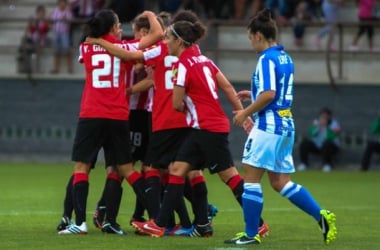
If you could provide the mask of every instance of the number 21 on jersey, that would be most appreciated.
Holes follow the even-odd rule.
[[[91,57],[91,62],[92,66],[98,66],[103,65],[103,68],[97,68],[92,71],[92,83],[94,88],[109,88],[113,87],[115,88],[119,87],[120,66],[121,63],[119,58],[115,57],[108,54],[96,54]],[[99,80],[103,77],[107,77],[113,80]]]

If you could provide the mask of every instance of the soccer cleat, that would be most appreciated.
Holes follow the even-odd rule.
[[[144,217],[140,217],[138,218],[132,217],[130,220],[130,224],[131,226],[133,222],[146,222],[146,219]],[[144,233],[139,231],[139,230],[136,229],[135,232],[136,235],[139,235],[141,236],[148,235]]]
[[[57,227],[57,231],[61,231],[65,229],[71,224],[70,220],[67,216],[63,216],[60,221],[60,222]]]
[[[211,223],[209,223],[205,225],[196,225],[193,230],[190,234],[189,236],[192,237],[211,237],[213,233],[213,229],[211,225]]]
[[[215,205],[209,204],[208,205],[208,218],[209,222],[212,222],[213,218],[217,215],[218,211],[217,207]]]
[[[132,226],[142,233],[145,234],[149,235],[153,237],[163,237],[165,234],[165,228],[163,227],[157,226],[153,219],[147,222],[142,222],[134,221],[132,222]]]
[[[70,224],[67,228],[58,232],[59,235],[77,234],[87,234],[87,227],[86,222],[84,222],[79,226],[74,223],[75,224]]]
[[[126,235],[126,233],[125,231],[121,229],[119,224],[115,223],[114,224],[107,221],[104,221],[102,227],[102,232],[112,234],[122,235]]]
[[[168,236],[170,236],[170,233],[175,230],[179,229],[181,226],[180,224],[177,224],[173,227],[165,227],[165,234],[163,235]]]
[[[237,233],[235,237],[231,239],[223,241],[225,242],[223,243],[230,244],[242,245],[255,244],[260,244],[261,242],[260,235],[258,234],[253,237],[249,237],[245,232],[239,232],[241,233]]]
[[[136,221],[139,222],[146,222],[147,221],[144,217],[134,218],[136,217],[131,217],[130,221],[130,225],[132,225],[132,223]]]
[[[269,228],[267,224],[263,223],[260,227],[259,225],[258,232],[258,233],[262,238],[269,235]]]
[[[173,228],[173,229],[166,233],[164,234],[171,236],[190,236],[191,232],[193,231],[194,227],[192,226],[188,228],[182,227],[181,225],[177,225],[177,226]]]
[[[321,218],[319,222],[318,223],[321,229],[325,243],[328,244],[329,244],[336,239],[337,235],[337,229],[335,224],[336,220],[336,215],[333,213],[327,210],[320,210]]]
[[[97,204],[97,206],[94,213],[93,218],[93,223],[97,229],[102,229],[103,222],[105,218],[106,212],[106,207],[104,206],[98,206]]]

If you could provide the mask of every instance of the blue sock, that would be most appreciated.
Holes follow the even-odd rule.
[[[319,221],[321,216],[320,213],[321,208],[308,191],[302,186],[291,181],[289,181],[283,188],[280,192],[281,195],[287,198],[295,205],[308,214],[315,218],[315,220]]]
[[[245,224],[245,231],[249,237],[254,237],[258,232],[258,228],[260,223],[260,219],[263,207],[263,196],[261,187],[261,183],[244,183],[244,192],[242,196],[243,209]]]

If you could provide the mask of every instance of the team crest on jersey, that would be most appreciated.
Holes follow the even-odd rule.
[[[178,68],[174,68],[172,72],[173,72],[173,79],[176,79],[177,77],[178,72]]]

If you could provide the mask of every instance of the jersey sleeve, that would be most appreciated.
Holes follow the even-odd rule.
[[[152,66],[156,64],[156,62],[161,55],[162,53],[162,47],[160,46],[154,46],[147,49],[143,51],[145,52],[143,52],[145,64],[148,66]]]
[[[139,50],[139,41],[135,41],[131,42],[126,42],[129,51],[133,51],[131,52]]]
[[[187,80],[187,70],[184,64],[180,62],[178,64],[177,62],[173,68],[174,81],[173,79],[173,81],[175,86],[178,86],[185,87]]]
[[[258,73],[259,81],[260,87],[259,85],[258,93],[260,93],[264,91],[272,90],[276,91],[276,78],[275,67],[275,63],[271,58],[262,56],[264,57],[261,57],[258,63]]]
[[[83,42],[79,47],[79,52],[78,61],[79,63],[83,63]]]
[[[211,69],[213,73],[213,75],[215,75],[220,72],[220,70],[213,61],[209,60]]]

